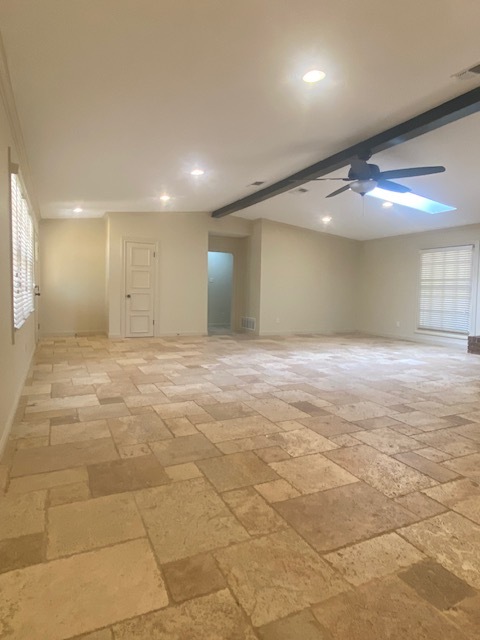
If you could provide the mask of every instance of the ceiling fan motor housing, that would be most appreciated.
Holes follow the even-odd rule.
[[[374,164],[370,164],[362,159],[358,158],[353,160],[348,174],[348,178],[352,180],[363,180],[376,179],[380,173],[380,169],[378,165]]]

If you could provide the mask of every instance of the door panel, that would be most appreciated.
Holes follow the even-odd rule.
[[[144,271],[133,270],[131,276],[131,287],[138,289],[151,289],[151,273]]]
[[[151,308],[151,295],[147,293],[132,293],[130,301],[130,312],[150,312]]]
[[[152,255],[150,249],[144,247],[140,247],[132,247],[131,251],[132,255],[132,262],[137,266],[150,266],[152,261],[153,256]]]
[[[149,332],[150,328],[149,315],[135,315],[130,317],[129,336],[133,337],[141,335],[151,335]]]
[[[125,290],[126,294],[125,305],[125,336],[130,337],[148,337],[154,335],[154,316],[155,302],[154,298],[155,270],[155,245],[150,243],[126,242],[125,263]]]

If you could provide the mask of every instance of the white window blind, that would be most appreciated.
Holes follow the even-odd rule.
[[[421,251],[420,295],[418,329],[464,334],[469,334],[472,287],[473,245],[468,245]]]
[[[34,229],[27,202],[23,195],[20,181],[17,174],[11,173],[11,206],[12,228],[13,303],[14,325],[16,329],[20,328],[28,317],[34,310]]]

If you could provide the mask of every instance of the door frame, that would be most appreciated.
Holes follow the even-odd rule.
[[[153,318],[154,322],[153,329],[153,337],[157,337],[158,328],[157,319],[157,307],[158,303],[157,296],[157,282],[159,281],[158,274],[159,255],[158,242],[150,238],[142,237],[122,236],[122,271],[120,293],[121,291],[120,310],[120,321],[121,337],[126,339],[126,279],[127,257],[127,243],[133,242],[153,245],[155,254],[154,259],[153,308]]]

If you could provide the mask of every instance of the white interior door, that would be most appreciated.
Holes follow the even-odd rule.
[[[126,242],[125,261],[125,337],[148,337],[154,335],[154,312],[155,274],[155,245],[150,243],[132,242]]]

